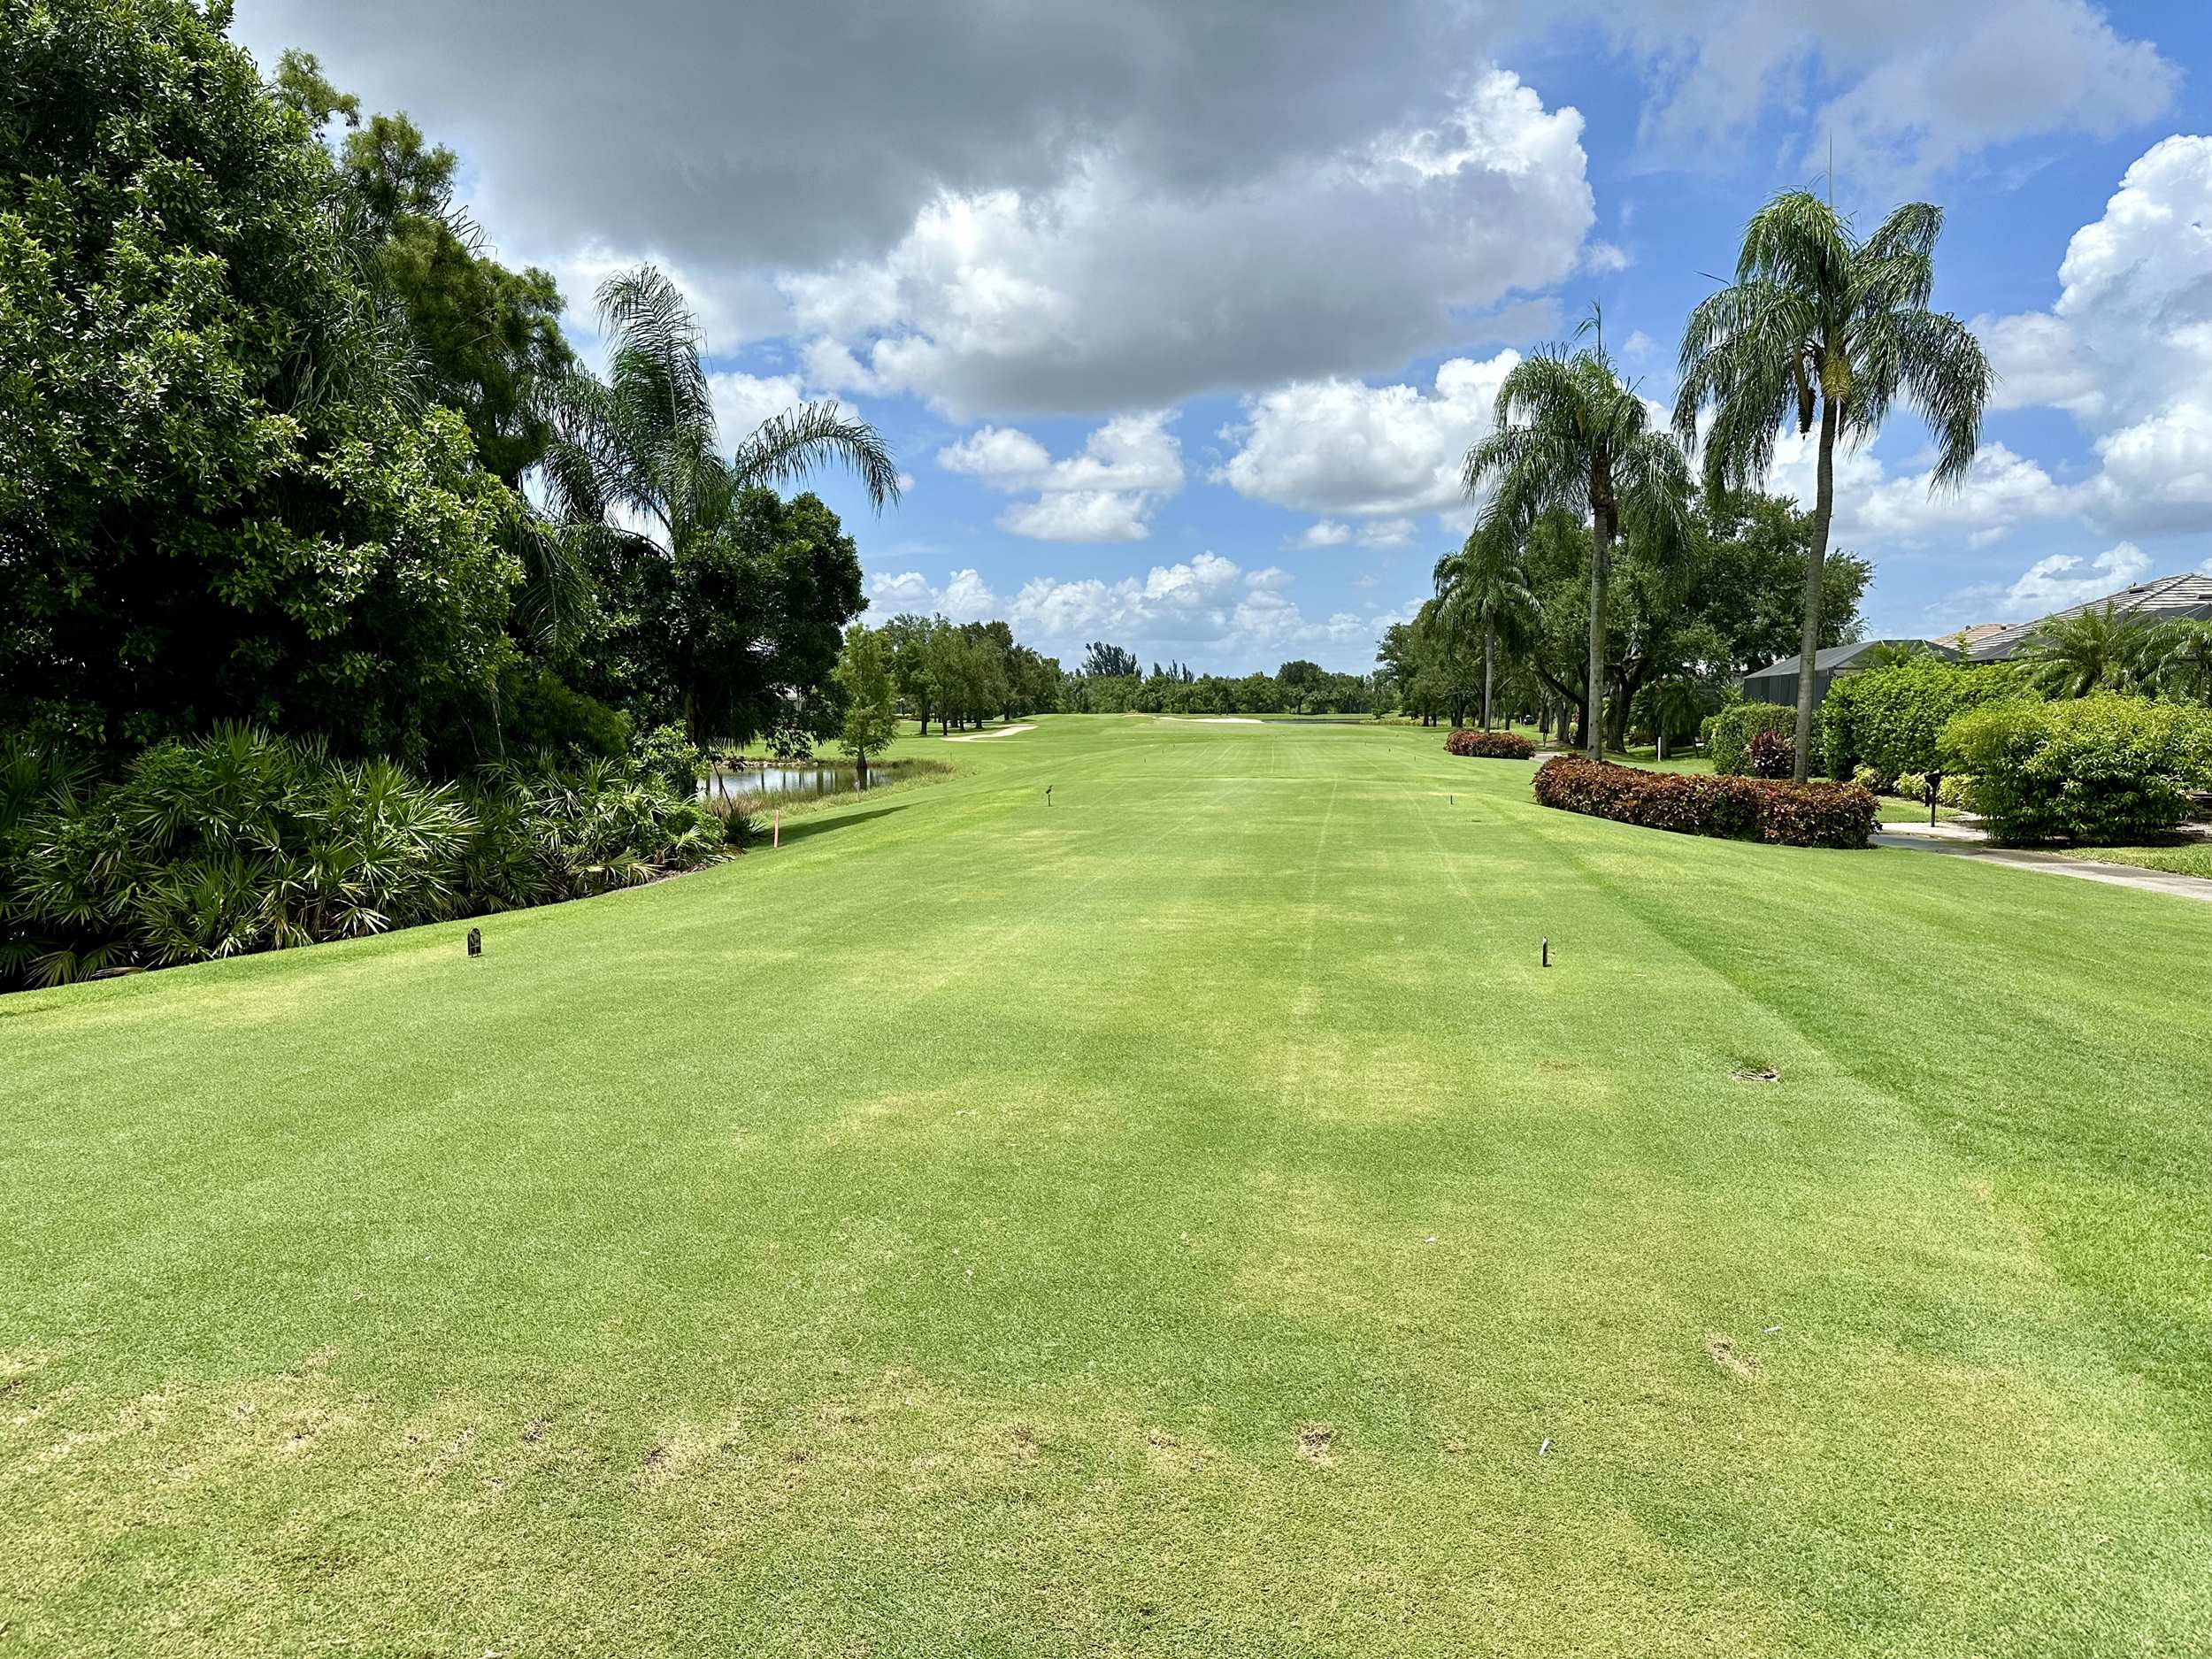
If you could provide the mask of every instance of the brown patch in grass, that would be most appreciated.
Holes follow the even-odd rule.
[[[1034,1431],[1027,1425],[1018,1424],[1010,1431],[1012,1455],[1017,1462],[1026,1464],[1033,1464],[1041,1461],[1042,1454],[1036,1440]]]
[[[1199,1472],[1217,1455],[1212,1448],[1202,1444],[1187,1442],[1168,1431],[1156,1428],[1147,1430],[1145,1436],[1148,1463],[1155,1471],[1179,1475]]]
[[[542,1440],[548,1427],[546,1420],[542,1418],[536,1418],[526,1425],[521,1432],[521,1440],[527,1444],[536,1444]]]
[[[1778,1083],[1782,1080],[1783,1073],[1778,1066],[1747,1064],[1732,1069],[1729,1075],[1735,1081],[1758,1083]]]
[[[1334,1431],[1330,1426],[1324,1425],[1309,1425],[1301,1428],[1298,1438],[1297,1455],[1301,1459],[1321,1467],[1333,1467],[1335,1461],[1333,1448]]]
[[[1749,1379],[1756,1374],[1758,1368],[1757,1361],[1751,1356],[1739,1352],[1731,1339],[1717,1333],[1709,1333],[1706,1341],[1707,1352],[1716,1365],[1725,1372],[1740,1379]]]

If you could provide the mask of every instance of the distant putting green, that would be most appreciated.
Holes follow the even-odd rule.
[[[1537,809],[1526,764],[1446,757],[1440,731],[1064,717],[994,742],[899,746],[960,760],[959,778],[787,824],[782,849],[646,890],[487,921],[478,961],[455,926],[0,1002],[0,1654],[257,1655],[2179,1655],[2212,1650],[2212,941],[2200,905],[1899,850],[1804,852],[1671,837]]]

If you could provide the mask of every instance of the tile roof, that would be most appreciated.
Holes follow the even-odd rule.
[[[2164,619],[2185,618],[2212,620],[2212,572],[2184,572],[2131,586],[2108,595],[2071,606],[2029,622],[2016,625],[1968,642],[1967,659],[1978,663],[2008,659],[2047,623],[2112,607],[2119,614],[2138,614]]]

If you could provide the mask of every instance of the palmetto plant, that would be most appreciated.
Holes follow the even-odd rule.
[[[1922,203],[1899,207],[1863,242],[1832,206],[1808,191],[1778,194],[1752,219],[1744,234],[1734,282],[1702,301],[1690,317],[1682,342],[1675,426],[1686,447],[1697,443],[1700,414],[1713,411],[1703,442],[1709,490],[1758,486],[1770,472],[1782,426],[1793,419],[1800,436],[1818,432],[1813,541],[1806,572],[1796,739],[1798,779],[1804,779],[1811,745],[1823,572],[1833,514],[1835,450],[1871,438],[1901,397],[1923,414],[1938,442],[1931,489],[1957,487],[1972,462],[1993,373],[1975,334],[1954,317],[1928,309],[1933,281],[1932,249],[1943,226],[1941,210]]]
[[[2158,679],[2165,638],[2162,630],[2146,619],[2108,605],[2047,620],[2016,654],[2037,688],[2052,698],[2079,698],[2101,688],[2124,692],[2147,689]]]
[[[848,417],[833,399],[807,403],[769,419],[723,454],[698,325],[678,288],[649,264],[607,279],[597,292],[598,309],[609,353],[604,378],[579,367],[546,389],[556,434],[540,465],[549,517],[535,527],[524,611],[533,623],[555,626],[576,589],[584,551],[594,541],[622,557],[673,557],[722,529],[744,489],[795,482],[826,465],[842,464],[854,473],[877,507],[899,497],[898,469],[874,427]]]
[[[1517,653],[1537,625],[1538,603],[1529,582],[1519,541],[1509,524],[1501,522],[1477,529],[1457,551],[1440,559],[1433,571],[1440,624],[1450,635],[1470,627],[1479,627],[1482,638],[1483,681],[1481,726],[1491,729],[1500,647]]]
[[[1593,759],[1601,757],[1608,586],[1614,542],[1624,531],[1644,542],[1663,564],[1685,540],[1693,482],[1682,449],[1667,432],[1652,429],[1647,403],[1616,373],[1600,342],[1571,354],[1564,347],[1547,348],[1516,365],[1505,377],[1495,403],[1496,431],[1469,452],[1463,478],[1470,495],[1494,488],[1478,530],[1517,539],[1540,513],[1557,508],[1588,518],[1593,528],[1586,749]]]

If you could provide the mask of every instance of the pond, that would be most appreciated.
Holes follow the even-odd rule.
[[[703,786],[703,794],[726,799],[749,795],[807,798],[857,790],[883,780],[884,768],[873,768],[864,782],[854,766],[817,762],[791,763],[767,763],[748,764],[742,771],[711,772]]]

